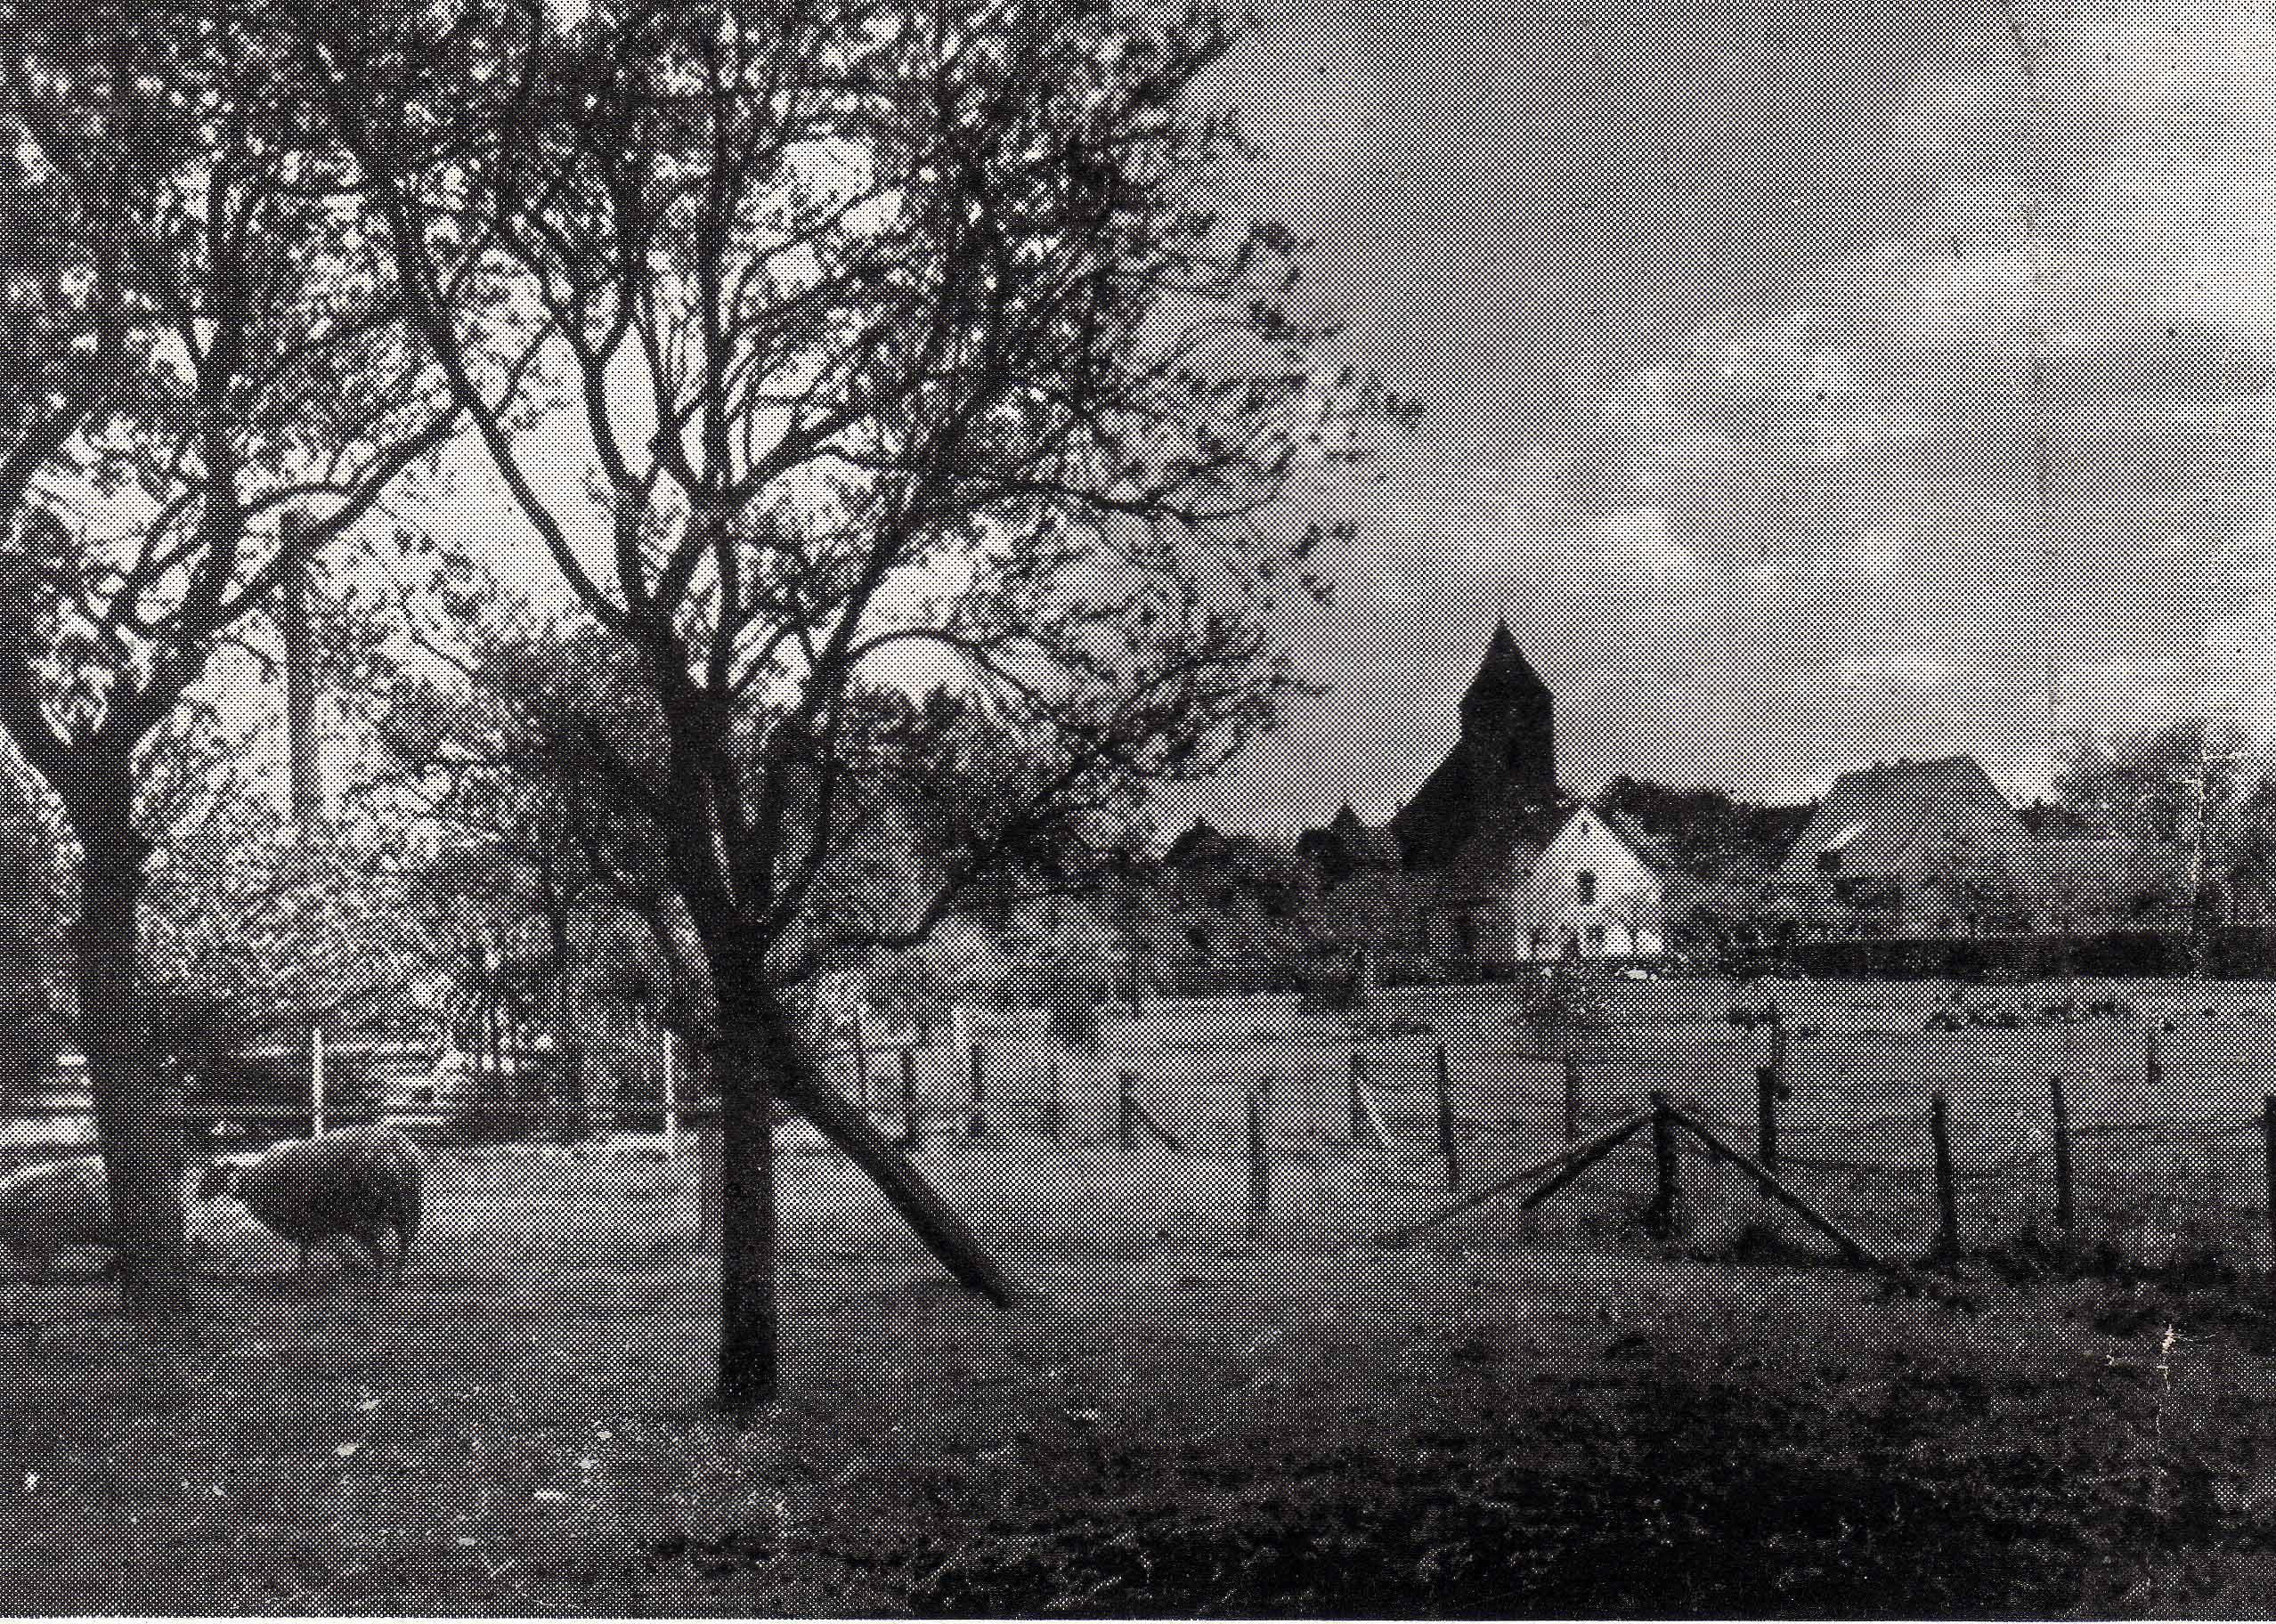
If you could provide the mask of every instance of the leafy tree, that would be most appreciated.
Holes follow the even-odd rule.
[[[313,838],[299,829],[272,790],[218,775],[222,781],[194,815],[176,817],[151,857],[142,905],[142,980],[175,1037],[210,1050],[304,1037],[311,1027],[347,1027],[383,1012],[433,967],[435,954],[409,902],[413,887],[399,832],[350,825]]]
[[[37,794],[13,773],[0,774],[0,897],[10,905],[0,912],[0,1100],[38,1085],[69,1040],[63,1018],[70,1003],[62,922],[69,906],[69,880],[61,832]]]
[[[1601,798],[1607,808],[1627,815],[1666,845],[1687,873],[1712,880],[1731,873],[1766,873],[1777,868],[1812,809],[1760,806],[1741,800],[1715,787],[1679,789],[1623,775],[1612,780]]]
[[[110,4],[21,4],[5,9],[12,49],[0,70],[0,228],[26,272],[8,275],[0,316],[12,362],[0,379],[0,725],[67,826],[75,851],[77,900],[71,938],[79,1026],[120,1234],[121,1279],[130,1309],[168,1312],[183,1306],[181,1078],[158,1066],[142,979],[141,911],[155,840],[201,761],[198,697],[215,649],[238,637],[286,572],[356,522],[398,475],[449,435],[454,409],[420,386],[429,367],[397,323],[391,279],[277,58],[219,13],[192,26]]]
[[[1022,895],[1063,890],[1091,830],[1158,781],[1206,774],[1275,716],[1290,676],[1273,654],[1267,608],[1283,589],[1324,590],[1296,565],[1317,533],[1277,545],[1260,521],[1307,458],[1339,449],[1308,359],[1323,329],[1290,307],[1298,245],[1282,230],[1223,231],[1205,207],[1224,129],[1188,111],[1191,85],[1231,39],[1217,16],[1138,0],[770,4],[766,0],[605,0],[565,12],[532,6],[305,8],[306,53],[387,229],[410,313],[511,495],[614,658],[604,707],[569,693],[548,728],[553,759],[644,827],[708,984],[727,1164],[719,1401],[747,1410],[776,1387],[771,1103],[787,1100],[857,1161],[964,1285],[1003,1302],[1013,1287],[960,1218],[811,1065],[784,995],[847,954],[905,948],[1008,867]],[[538,323],[588,464],[585,491],[566,491],[516,426],[534,404],[532,375],[496,363],[500,321]],[[905,864],[917,885],[886,908],[854,873],[866,858]]]

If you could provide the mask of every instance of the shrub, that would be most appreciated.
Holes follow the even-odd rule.
[[[1052,1037],[1063,1047],[1070,1050],[1096,1051],[1101,1041],[1101,1004],[1089,988],[1062,983],[1045,995],[1046,1022]]]

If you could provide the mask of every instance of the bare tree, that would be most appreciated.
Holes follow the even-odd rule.
[[[2091,827],[2167,840],[2190,838],[2197,819],[2196,800],[2201,780],[2207,814],[2216,824],[2229,819],[2252,785],[2241,764],[2250,740],[2233,725],[2191,719],[2121,730],[2106,737],[2085,728],[2074,735],[2052,783],[2055,801],[2062,808],[2085,816]]]
[[[1337,450],[1306,357],[1323,330],[1288,308],[1297,245],[1280,231],[1224,231],[1206,207],[1223,129],[1187,114],[1189,87],[1231,39],[1213,13],[1093,0],[606,0],[560,17],[538,7],[305,8],[308,55],[386,223],[412,314],[512,495],[593,623],[619,645],[646,710],[631,734],[560,717],[561,753],[646,819],[710,982],[728,1187],[719,1400],[744,1410],[776,1391],[770,1102],[787,1100],[860,1165],[964,1285],[1003,1302],[1013,1288],[964,1224],[802,1055],[785,993],[841,954],[913,945],[1017,852],[1074,849],[1078,829],[1159,781],[1204,774],[1272,717],[1289,680],[1265,629],[1276,593],[1326,589],[1300,564],[1318,532],[1274,546],[1259,521],[1306,458]],[[501,318],[541,331],[589,459],[585,489],[566,491],[515,433],[531,381],[485,360]],[[840,879],[851,855],[898,838],[923,847],[923,893],[893,918],[866,916]],[[972,791],[944,824],[890,788],[923,772]],[[915,671],[954,681],[900,719],[875,696]],[[1050,863],[1023,863],[1024,894],[1065,886]]]
[[[10,330],[26,361],[1,387],[11,440],[0,465],[0,726],[61,811],[77,848],[78,897],[72,941],[80,1029],[121,1237],[122,1284],[131,1309],[167,1313],[183,1306],[181,1079],[157,1066],[142,995],[139,914],[154,836],[195,778],[177,768],[212,658],[267,602],[281,573],[354,524],[402,470],[447,436],[455,409],[421,386],[429,364],[398,323],[386,263],[375,256],[335,165],[307,142],[282,71],[222,20],[201,30],[109,6],[11,5],[12,51],[0,77],[0,120],[12,138],[4,214],[52,210],[63,245],[34,256],[32,276],[11,279]]]

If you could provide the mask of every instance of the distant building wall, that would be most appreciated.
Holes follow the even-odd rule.
[[[1539,926],[1548,939],[1548,957],[1578,953],[1582,956],[1655,956],[1665,950],[1665,880],[1589,808],[1581,808],[1570,816],[1533,866],[1522,889],[1519,912],[1530,927]]]

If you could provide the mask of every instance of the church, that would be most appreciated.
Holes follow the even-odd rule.
[[[1543,679],[1521,653],[1506,619],[1498,623],[1480,669],[1460,701],[1461,732],[1452,750],[1389,824],[1410,868],[1439,869],[1451,865],[1489,814],[1506,822],[1538,825],[1552,813],[1559,800],[1555,770],[1554,698]]]
[[[1326,828],[1307,832],[1298,846],[1313,865],[1330,951],[1373,953],[1386,976],[1470,977],[1513,974],[1524,964],[1565,959],[1652,956],[1665,949],[1665,915],[1674,862],[1651,836],[1618,811],[1573,800],[1557,786],[1554,696],[1503,620],[1490,638],[1480,668],[1459,701],[1460,735],[1448,754],[1384,829],[1370,828],[1346,805]]]

